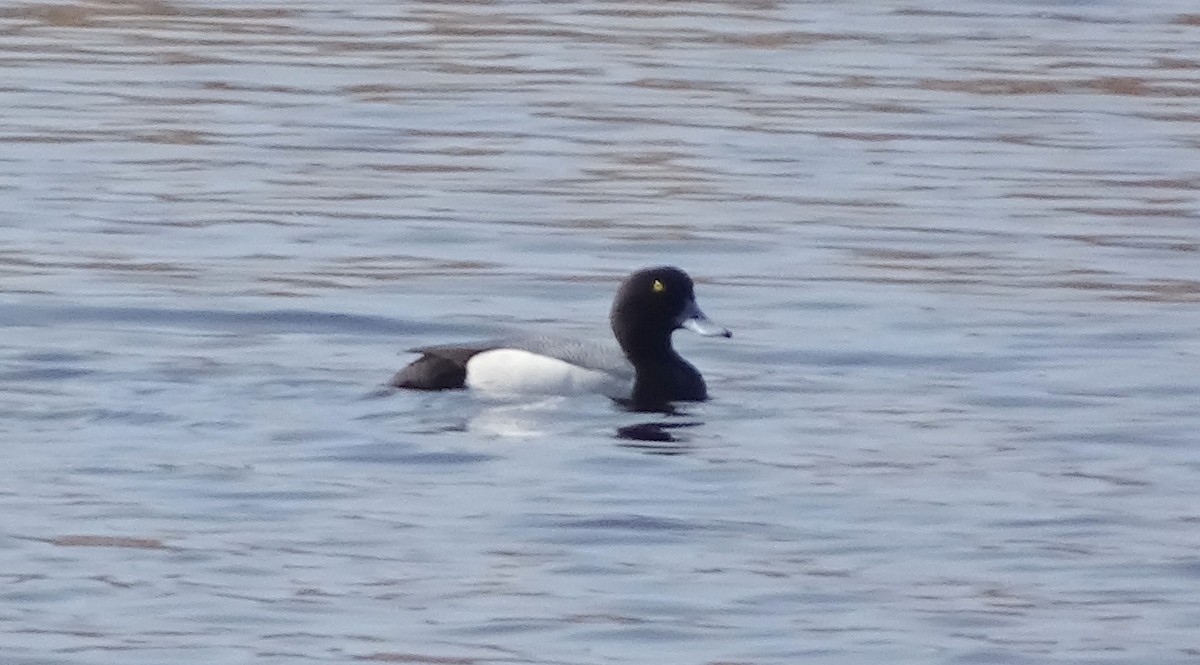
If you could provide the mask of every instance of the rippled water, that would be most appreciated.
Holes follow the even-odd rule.
[[[1188,2],[330,2],[93,1],[9,3],[0,8],[0,290],[0,425],[5,461],[0,500],[0,645],[4,663],[322,662],[483,663],[1193,663],[1200,655],[1200,371],[1200,10]],[[388,393],[380,388],[417,344],[480,338],[525,325],[602,335],[612,290],[628,270],[666,262],[691,271],[706,313],[736,331],[731,341],[679,335],[678,344],[706,375],[714,400],[656,420],[587,398],[492,404],[467,394]]]

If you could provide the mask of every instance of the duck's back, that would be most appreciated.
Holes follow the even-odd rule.
[[[509,338],[469,344],[421,347],[411,350],[423,356],[396,374],[391,383],[397,387],[430,390],[454,389],[468,387],[494,393],[575,394],[598,393],[617,398],[628,397],[632,389],[634,369],[615,346],[582,340],[543,336],[539,337]]]

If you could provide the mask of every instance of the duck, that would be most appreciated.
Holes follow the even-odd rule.
[[[513,337],[463,344],[424,346],[408,350],[420,356],[398,372],[389,383],[395,388],[428,391],[466,389],[492,394],[570,394],[599,393],[639,411],[658,411],[677,401],[699,402],[708,399],[707,385],[699,371],[672,347],[673,331],[684,328],[703,336],[731,338],[732,332],[709,319],[697,304],[693,279],[684,271],[671,265],[637,270],[620,283],[608,317],[617,346],[546,335]]]

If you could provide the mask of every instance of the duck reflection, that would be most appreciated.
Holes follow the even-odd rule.
[[[694,450],[685,430],[703,425],[702,421],[650,421],[616,428],[616,438],[621,440],[620,446],[648,454],[671,456],[685,454]]]
[[[422,404],[415,404],[410,414],[416,431],[431,433],[467,433],[486,439],[537,438],[562,433],[566,423],[574,430],[582,420],[591,420],[596,423],[611,422],[614,412],[611,404],[606,407],[600,402],[582,402],[562,397],[552,397],[530,402],[481,402],[465,393],[456,408],[448,408],[442,403],[435,411]],[[692,414],[668,404],[653,411],[617,406],[617,412],[626,411],[626,418],[637,415],[641,421],[618,426],[612,432],[619,446],[647,454],[662,455],[681,455],[693,451],[690,430],[705,424]],[[446,410],[453,412],[464,411],[469,413],[453,418],[443,415]]]

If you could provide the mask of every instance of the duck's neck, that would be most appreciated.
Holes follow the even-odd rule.
[[[629,406],[638,411],[660,411],[666,409],[673,398],[672,381],[674,374],[673,363],[678,357],[671,343],[670,335],[640,335],[633,333],[626,336],[618,335],[618,339],[625,354],[635,370],[635,378]]]
[[[635,368],[661,363],[675,356],[670,334],[647,334],[637,330],[633,330],[624,332],[614,329],[614,333],[621,348]]]

